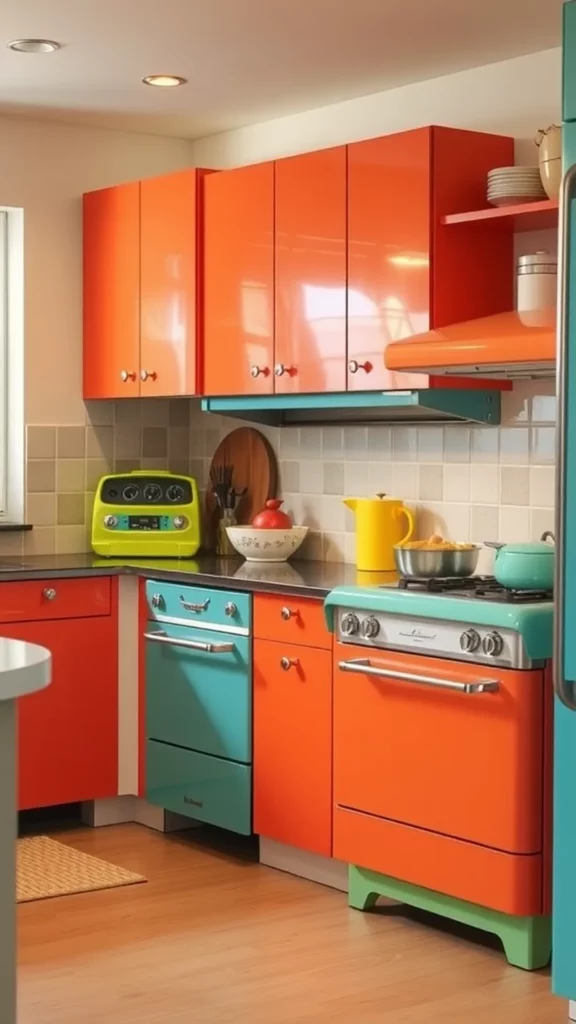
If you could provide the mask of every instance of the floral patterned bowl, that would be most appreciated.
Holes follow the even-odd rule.
[[[227,528],[227,535],[235,550],[249,562],[284,562],[294,555],[303,541],[308,531],[308,526],[294,526],[289,529],[260,529],[247,526],[234,526]]]

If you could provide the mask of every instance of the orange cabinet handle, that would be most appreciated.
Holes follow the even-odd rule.
[[[358,673],[380,677],[393,680],[398,680],[450,690],[466,694],[473,694],[498,691],[499,685],[498,681],[485,679],[466,683],[445,679],[439,679],[435,677],[390,670],[371,665],[370,659],[355,659],[339,662],[338,666],[341,671]]]

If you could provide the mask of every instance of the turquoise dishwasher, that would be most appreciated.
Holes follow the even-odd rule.
[[[242,834],[251,834],[252,737],[251,599],[248,594],[146,581],[148,620],[145,633],[146,661],[146,799],[168,810]]]

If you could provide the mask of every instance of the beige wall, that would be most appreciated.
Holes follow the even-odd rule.
[[[192,145],[185,141],[16,118],[0,118],[0,205],[24,208],[26,391],[26,420],[34,424],[84,424],[84,409],[81,396],[82,329],[81,319],[81,194],[86,191],[192,165]]]

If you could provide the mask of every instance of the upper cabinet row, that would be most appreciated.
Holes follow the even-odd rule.
[[[395,389],[434,386],[436,379],[387,371],[383,357],[387,344],[432,328],[512,309],[512,237],[493,225],[443,225],[445,215],[485,206],[486,172],[495,166],[513,163],[513,139],[434,126],[266,163],[211,174],[193,170],[87,194],[84,199],[84,398],[156,395],[231,395]]]

